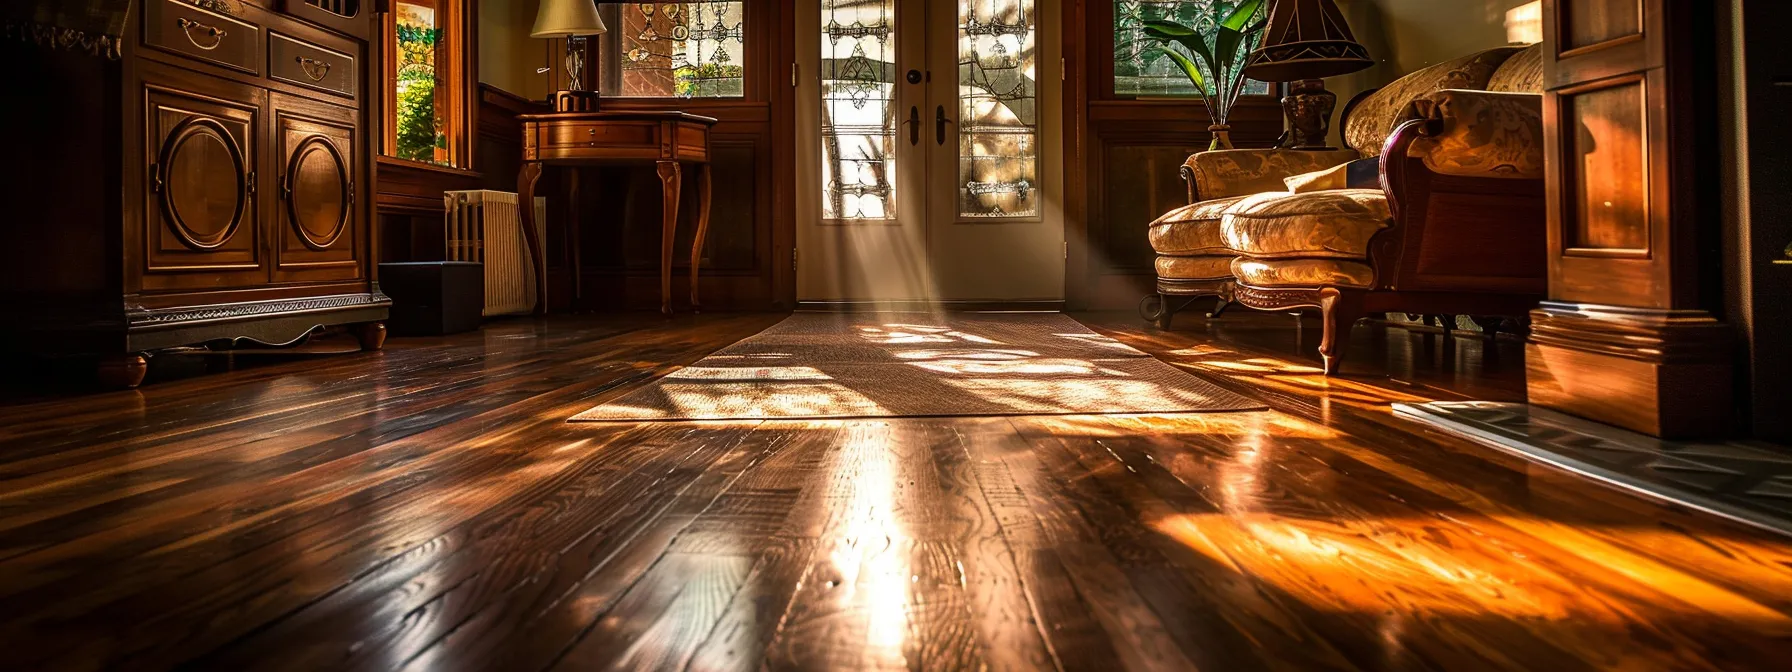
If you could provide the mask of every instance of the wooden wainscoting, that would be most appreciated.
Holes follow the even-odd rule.
[[[1186,203],[1186,189],[1179,170],[1188,155],[1208,148],[1210,117],[1199,100],[1128,99],[1114,94],[1114,52],[1113,2],[1064,2],[1066,78],[1065,92],[1066,174],[1065,214],[1069,249],[1066,278],[1068,306],[1080,309],[1130,309],[1151,291],[1155,279],[1154,256],[1145,236],[1148,223],[1163,213]],[[1234,144],[1239,147],[1271,146],[1284,128],[1278,95],[1242,97],[1230,116]]]

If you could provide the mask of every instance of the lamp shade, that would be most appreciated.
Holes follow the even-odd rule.
[[[1334,0],[1274,0],[1259,49],[1251,54],[1243,74],[1258,81],[1292,81],[1329,77],[1359,71],[1373,65],[1365,48],[1356,41]]]
[[[593,0],[542,0],[539,6],[537,17],[530,35],[535,38],[549,38],[603,34],[608,31],[600,17]]]

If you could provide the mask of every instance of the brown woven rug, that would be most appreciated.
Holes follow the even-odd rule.
[[[1265,409],[1264,405],[1158,361],[1147,354],[1092,331],[1065,315],[1048,313],[864,314],[801,313],[638,390],[574,416],[573,421],[647,421],[781,418],[825,418],[1209,412]]]

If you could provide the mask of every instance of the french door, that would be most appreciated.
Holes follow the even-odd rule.
[[[1064,294],[1064,233],[1060,201],[1062,173],[1059,36],[1056,0],[816,0],[799,4],[797,83],[798,167],[797,288],[798,300],[867,302],[1058,301]]]

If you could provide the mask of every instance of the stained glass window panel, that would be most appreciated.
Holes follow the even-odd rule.
[[[744,2],[734,1],[630,3],[619,6],[611,27],[618,37],[606,42],[621,52],[611,56],[620,64],[620,81],[605,81],[605,95],[632,97],[726,98],[743,96],[743,74],[745,33]]]
[[[831,220],[883,220],[894,218],[895,112],[896,53],[894,0],[822,0],[820,78],[823,199],[823,218]]]
[[[1164,19],[1172,20],[1205,33],[1215,30],[1215,15],[1223,17],[1236,6],[1235,0],[1114,0],[1115,51],[1114,55],[1115,93],[1120,96],[1139,97],[1170,96],[1198,96],[1197,91],[1187,77],[1158,47],[1160,43],[1146,36],[1143,31],[1145,21]],[[1265,95],[1270,93],[1270,84],[1247,79],[1244,94]],[[1204,63],[1196,62],[1207,78],[1212,76]]]
[[[448,98],[438,91],[439,78],[437,73],[438,53],[445,47],[440,8],[433,0],[402,0],[395,3],[394,26],[398,54],[394,64],[395,138],[392,147],[392,154],[400,158],[446,165],[451,162],[447,139]]]
[[[1038,97],[1036,52],[1037,30],[1034,0],[960,0],[958,35],[959,143],[959,216],[963,218],[1037,217]]]

